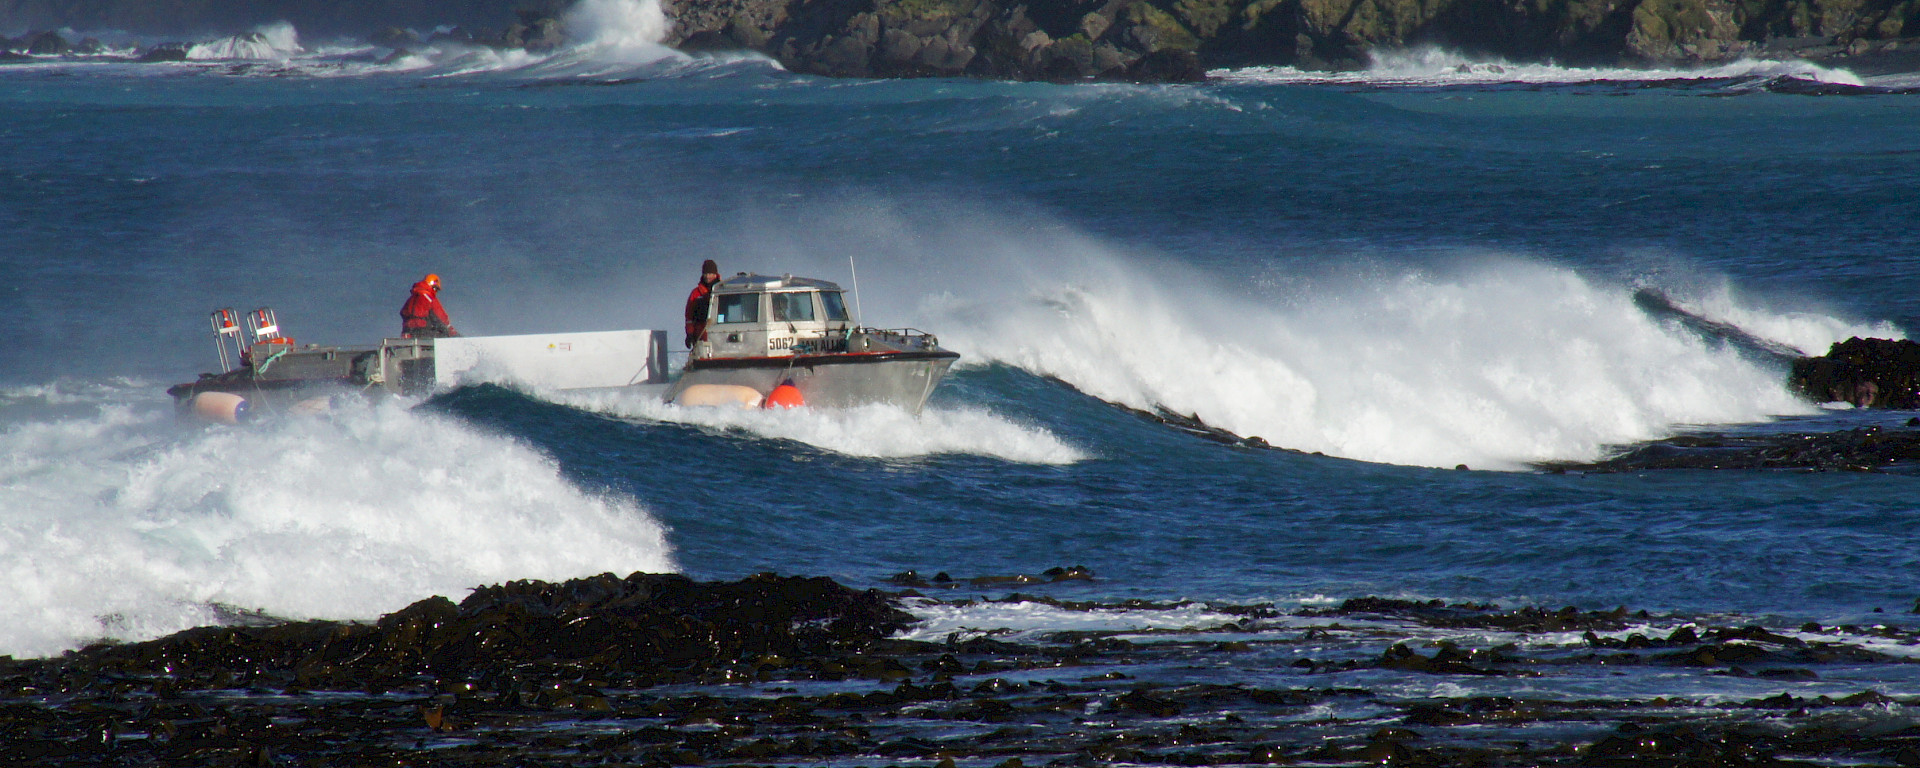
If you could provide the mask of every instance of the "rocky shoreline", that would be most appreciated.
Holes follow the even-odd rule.
[[[1807,59],[1870,73],[1920,71],[1920,39],[1902,35],[1920,30],[1920,12],[1882,0],[1869,0],[1840,15],[1811,3],[1775,2],[1759,5],[1703,0],[1575,0],[1525,6],[1470,0],[1085,0],[1078,2],[1018,2],[1010,0],[663,0],[676,26],[671,43],[699,49],[734,48],[765,52],[792,70],[832,76],[884,77],[963,76],[1044,80],[1192,80],[1217,67],[1288,66],[1322,71],[1366,67],[1374,53],[1434,45],[1470,55],[1571,65],[1660,66],[1700,64],[1752,57]]]
[[[1075,631],[1016,641],[977,634],[931,642],[893,639],[912,619],[899,605],[921,594],[853,590],[825,579],[759,576],[736,582],[698,583],[676,576],[637,574],[551,583],[526,581],[479,589],[459,604],[433,597],[371,623],[307,622],[203,628],[143,643],[97,645],[56,658],[0,661],[0,752],[33,765],[753,765],[1082,766],[1116,764],[1670,765],[1911,764],[1920,756],[1920,729],[1899,711],[1919,702],[1864,688],[1842,695],[1788,693],[1720,702],[1647,695],[1489,695],[1480,683],[1650,673],[1666,680],[1772,680],[1815,686],[1830,675],[1858,680],[1912,661],[1867,647],[1920,643],[1907,629],[1805,625],[1794,632],[1671,619],[1672,630],[1642,611],[1524,608],[1360,598],[1335,607],[1284,612],[1267,605],[1205,607],[1232,619],[1218,626],[1143,632]],[[928,580],[902,573],[893,583],[935,590],[992,584],[1071,585],[1093,577],[1083,569],[1056,569],[1050,577]],[[1107,605],[1012,593],[998,601],[1043,604],[1061,612],[1173,608],[1134,601]],[[1451,679],[1467,691],[1458,695],[1415,694]],[[1212,669],[1196,683],[1180,669]]]
[[[766,54],[794,72],[847,77],[970,77],[1066,81],[1097,79],[1163,82],[1200,80],[1208,68],[1264,65],[1336,70],[1364,67],[1374,52],[1437,45],[1469,55],[1573,65],[1673,66],[1721,62],[1747,57],[1811,60],[1868,74],[1920,71],[1920,8],[1892,0],[1865,0],[1838,5],[1822,0],[1563,0],[1519,5],[1482,0],[705,0],[660,0],[672,27],[665,44],[690,52],[736,50]],[[353,37],[398,50],[443,41],[539,50],[565,45],[567,0],[480,0],[440,5],[422,0],[263,0],[206,4],[174,0],[0,0],[0,31],[57,29],[118,30],[150,34],[244,34],[257,25],[286,21],[314,39]],[[40,30],[0,44],[14,57],[60,53],[60,45]]]

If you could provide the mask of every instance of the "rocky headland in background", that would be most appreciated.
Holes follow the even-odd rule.
[[[748,50],[771,56],[793,72],[856,77],[958,76],[1055,80],[1095,78],[1159,81],[1193,80],[1215,66],[1284,65],[1315,70],[1363,67],[1375,51],[1437,46],[1472,55],[1573,65],[1687,65],[1754,57],[1805,58],[1867,74],[1920,70],[1920,0],[661,0],[673,27],[664,44],[689,51]],[[46,30],[121,31],[153,35],[239,35],[261,24],[288,21],[308,40],[359,39],[394,48],[431,42],[435,35],[475,44],[540,49],[567,43],[563,17],[572,0],[0,0],[0,32],[18,36],[0,46],[21,56],[84,52],[88,45]]]

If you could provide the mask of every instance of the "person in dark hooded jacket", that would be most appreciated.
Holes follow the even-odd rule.
[[[712,289],[720,280],[719,270],[715,261],[710,259],[703,262],[701,279],[689,295],[685,310],[686,330],[685,345],[690,349],[704,332],[708,316]]]
[[[451,324],[448,316],[437,295],[441,282],[437,274],[429,274],[412,286],[411,293],[400,313],[403,320],[402,333],[404,338],[426,339],[456,336],[460,335]]]

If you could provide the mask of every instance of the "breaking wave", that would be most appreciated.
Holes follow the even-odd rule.
[[[297,31],[290,23],[280,22],[260,27],[249,33],[191,45],[187,50],[187,59],[197,61],[256,60],[285,61],[304,51],[299,42]]]
[[[406,53],[385,64],[387,68],[443,76],[462,76],[497,72],[544,79],[577,78],[604,78],[669,74],[713,60],[697,60],[664,44],[672,28],[658,0],[581,0],[567,11],[562,21],[568,44],[558,49],[545,52],[494,48],[450,41],[436,41],[410,48]]]
[[[1367,461],[1443,467],[1518,468],[1543,460],[1594,460],[1608,447],[1666,436],[1676,425],[1746,423],[1815,410],[1789,392],[1779,367],[1650,316],[1634,304],[1632,285],[1599,281],[1567,268],[1511,257],[1476,257],[1449,271],[1383,267],[1364,275],[1336,276],[1282,295],[1266,295],[1207,276],[1133,262],[1084,242],[1073,257],[1049,259],[1047,268],[1002,265],[1038,291],[930,298],[921,311],[966,364],[996,361],[1062,380],[1099,399],[1142,410],[1163,410],[1287,448]],[[1818,352],[1849,335],[1890,335],[1898,330],[1807,315],[1772,314],[1739,304],[1723,292],[1690,297],[1681,303]]]
[[[1694,315],[1730,324],[1756,336],[1790,347],[1803,355],[1815,356],[1826,354],[1833,343],[1855,336],[1892,339],[1907,339],[1907,332],[1890,322],[1855,323],[1819,313],[1773,310],[1749,305],[1730,284],[1723,280],[1673,296],[1676,306]]]
[[[658,0],[579,0],[566,14],[565,25],[579,52],[591,59],[635,63],[646,63],[683,55],[664,45],[672,26]]]
[[[604,572],[675,570],[663,527],[643,508],[628,499],[587,492],[568,481],[553,460],[506,438],[390,401],[378,405],[347,397],[323,414],[284,417],[246,429],[206,428],[180,423],[148,386],[64,385],[11,389],[0,400],[0,506],[0,578],[9,593],[0,603],[0,653],[34,656],[56,653],[98,639],[141,640],[220,621],[235,609],[288,618],[371,618],[435,593],[458,598],[475,585],[522,578],[562,579]]]

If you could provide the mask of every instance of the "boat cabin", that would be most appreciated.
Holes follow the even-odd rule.
[[[774,276],[740,273],[715,285],[710,299],[707,329],[692,351],[693,358],[746,358],[846,352],[849,336],[857,327],[848,311],[841,287],[832,282],[789,275]]]

